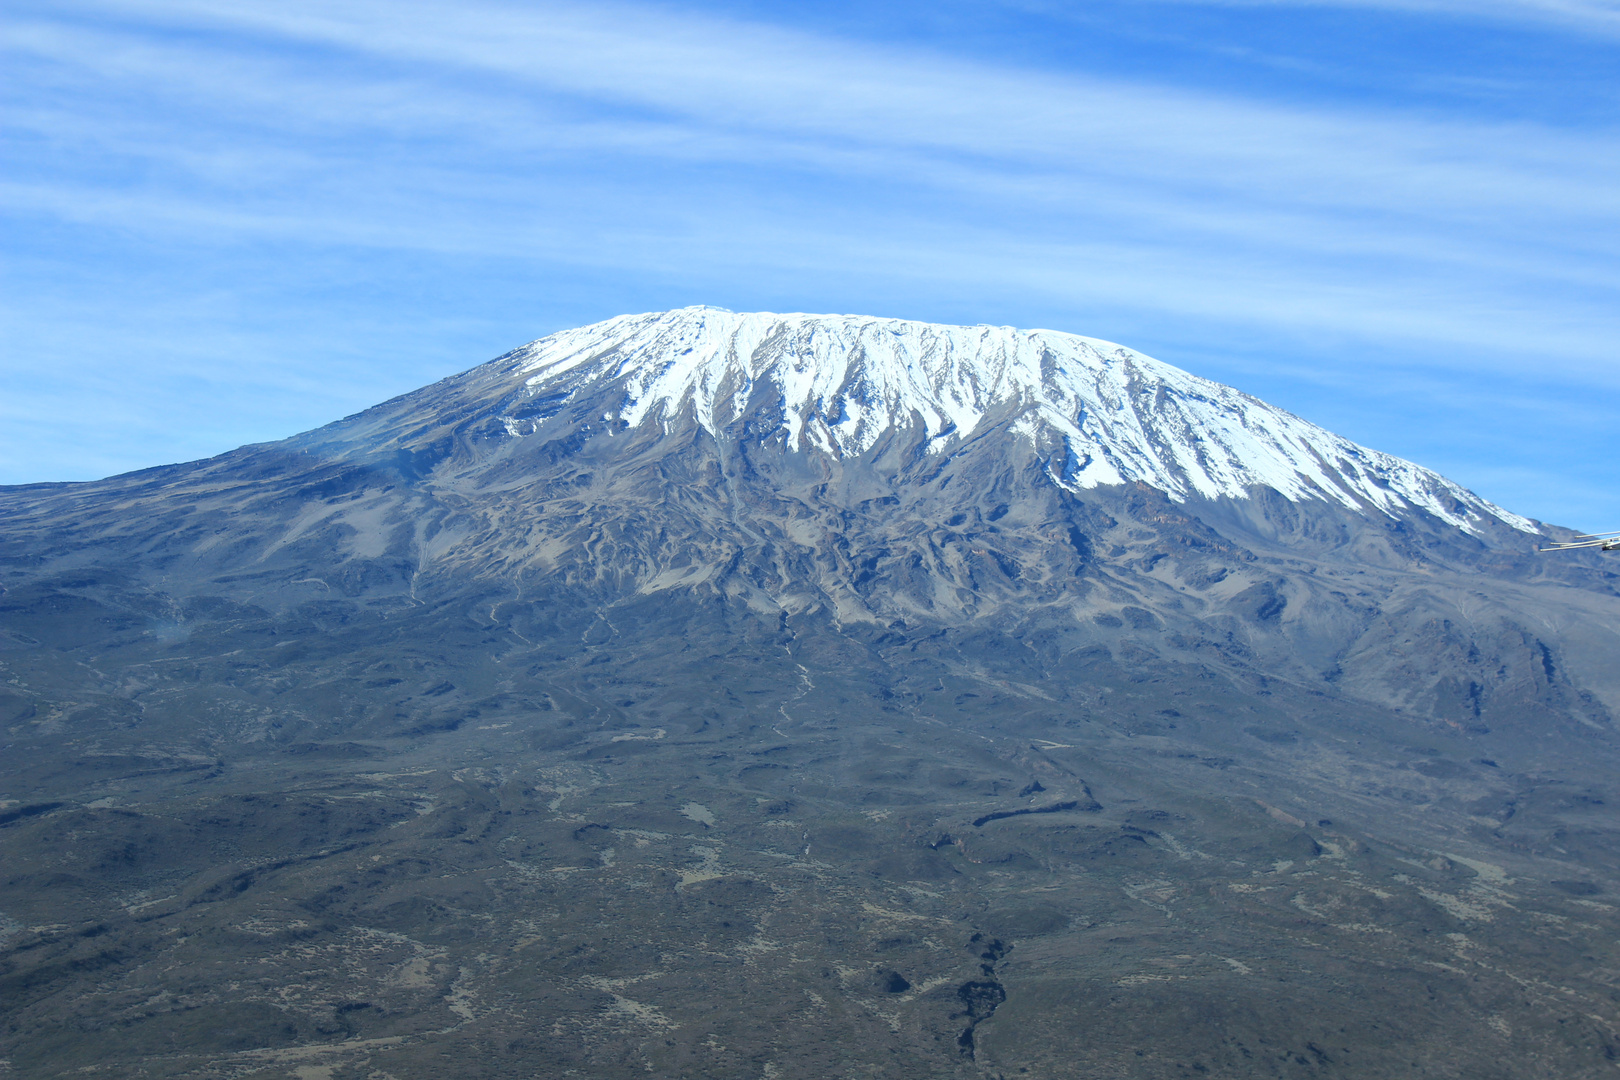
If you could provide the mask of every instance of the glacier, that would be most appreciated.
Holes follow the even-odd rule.
[[[629,426],[668,422],[687,411],[716,438],[761,390],[777,394],[788,448],[850,457],[870,450],[887,431],[920,425],[930,452],[949,452],[988,422],[1009,423],[1011,431],[1040,445],[1062,445],[1050,478],[1070,491],[1132,483],[1147,484],[1182,502],[1194,497],[1245,499],[1266,486],[1295,502],[1320,500],[1393,517],[1412,506],[1476,535],[1493,521],[1534,533],[1535,522],[1506,511],[1431,470],[1353,442],[1231,387],[1203,378],[1113,342],[1053,330],[947,325],[856,315],[740,313],[700,306],[620,317],[539,339],[508,355],[531,395],[570,398],[588,389],[621,382],[624,395],[613,420]]]

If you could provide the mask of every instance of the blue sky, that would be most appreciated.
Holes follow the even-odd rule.
[[[623,313],[706,303],[742,310],[832,311],[1061,329],[1111,339],[1258,395],[1351,438],[1438,469],[1514,511],[1587,529],[1620,527],[1620,362],[1620,3],[1615,0],[1136,0],[1130,3],[962,2],[501,3],[406,0],[12,0],[0,28],[0,225],[7,239],[0,303],[0,482],[82,479],[202,456],[316,426],[555,330]]]

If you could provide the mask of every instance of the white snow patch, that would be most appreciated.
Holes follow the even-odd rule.
[[[1397,514],[1410,505],[1474,533],[1490,518],[1531,533],[1535,525],[1414,464],[1358,445],[1235,389],[1201,378],[1111,342],[1048,330],[952,326],[862,316],[753,313],[698,307],[623,317],[542,338],[517,353],[518,366],[535,392],[551,394],[592,384],[620,384],[625,395],[616,416],[625,424],[666,423],[689,410],[700,426],[717,435],[755,401],[775,401],[788,446],[845,456],[862,454],[890,429],[919,426],[936,453],[973,434],[989,417],[1039,446],[1061,446],[1051,471],[1054,481],[1072,490],[1141,481],[1181,501],[1198,496],[1245,498],[1258,486],[1269,486],[1295,502],[1326,500],[1363,512]]]

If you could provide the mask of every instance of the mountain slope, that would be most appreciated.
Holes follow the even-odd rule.
[[[348,599],[385,607],[469,584],[512,595],[564,584],[601,605],[640,595],[709,591],[786,618],[827,611],[838,621],[904,626],[983,624],[1005,631],[1053,620],[1102,638],[1126,606],[1148,610],[1167,631],[1147,646],[1160,655],[1175,641],[1231,675],[1322,681],[1369,701],[1445,712],[1449,722],[1477,725],[1547,707],[1595,721],[1620,705],[1620,681],[1603,656],[1545,630],[1572,610],[1600,619],[1589,591],[1613,586],[1578,569],[1602,564],[1537,557],[1527,522],[1414,465],[1356,446],[1248,397],[1115,347],[1066,335],[842,317],[748,315],[693,309],[613,320],[556,336],[316,432],[203,462],[80,486],[21,489],[12,498],[11,549],[68,569],[104,546],[137,579],[156,573],[179,595],[199,584],[260,605]],[[1447,661],[1414,666],[1394,645],[1423,635],[1445,642]]]
[[[1175,497],[1245,498],[1255,486],[1267,486],[1294,500],[1323,499],[1354,509],[1397,510],[1418,507],[1467,530],[1475,519],[1492,519],[1531,532],[1528,520],[1503,511],[1432,472],[1344,440],[1258,400],[1111,343],[1057,332],[944,326],[866,317],[751,314],[699,308],[616,319],[540,340],[511,355],[518,371],[528,376],[525,397],[503,420],[512,435],[530,434],[534,421],[571,400],[608,386],[622,388],[623,398],[602,422],[637,427],[650,418],[665,422],[689,408],[702,428],[714,435],[750,411],[755,394],[771,396],[786,448],[858,457],[893,430],[920,427],[928,454],[948,454],[994,419],[1050,454],[1050,478],[1070,491],[1139,481]],[[771,437],[763,420],[757,434]]]
[[[1612,993],[1620,823],[1614,817],[1617,579],[1602,555],[1537,556],[1539,528],[1414,465],[1356,446],[1258,401],[1107,343],[1049,332],[693,309],[613,320],[552,337],[317,431],[209,459],[85,484],[0,489],[0,1038],[20,1075],[74,1075],[84,1066],[157,1076],[440,1075],[448,1053],[463,1076],[995,1075],[1470,1076],[1607,1075],[1620,1048]]]

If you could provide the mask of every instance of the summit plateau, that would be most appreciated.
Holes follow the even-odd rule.
[[[1620,826],[1612,780],[1620,763],[1620,580],[1601,552],[1536,554],[1569,532],[1520,517],[1419,466],[1353,443],[1255,398],[1108,342],[1050,331],[696,308],[619,318],[554,335],[311,433],[97,482],[0,488],[0,1074],[34,1077],[772,1077],[1606,1077],[1620,1053]]]

